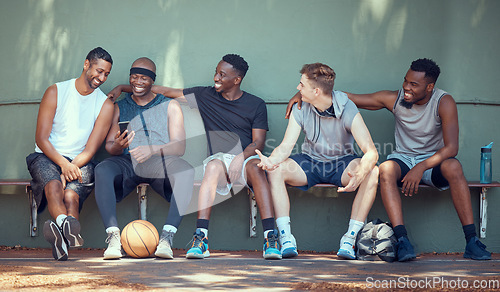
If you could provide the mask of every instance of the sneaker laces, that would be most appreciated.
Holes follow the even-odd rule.
[[[105,241],[108,245],[108,248],[116,248],[121,247],[121,242],[120,233],[118,232],[110,232],[112,233],[108,233],[108,236]]]
[[[201,234],[199,235],[195,233],[192,239],[186,246],[186,247],[190,245],[191,243],[191,248],[198,247],[202,249],[203,243],[203,239]]]
[[[268,246],[269,247],[275,248],[277,247],[278,237],[274,233],[270,235],[269,234],[267,238]]]
[[[167,231],[163,230],[163,231],[160,238],[160,245],[164,242],[168,243],[169,246],[172,246],[173,240],[175,233],[171,231]]]

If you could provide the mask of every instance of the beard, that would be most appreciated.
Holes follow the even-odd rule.
[[[412,102],[407,102],[406,100],[402,99],[400,101],[400,105],[408,109],[411,109],[414,103]]]

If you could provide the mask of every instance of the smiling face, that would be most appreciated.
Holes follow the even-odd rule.
[[[425,72],[414,71],[410,69],[407,73],[404,79],[403,85],[404,95],[404,99],[400,101],[402,105],[410,109],[413,104],[425,104],[430,98],[432,94],[434,87],[434,83],[430,83],[428,79],[425,76]]]
[[[89,87],[93,89],[96,89],[106,81],[108,76],[110,73],[112,67],[111,63],[102,59],[98,59],[91,62],[89,60],[85,60],[84,67],[85,75],[85,79]]]
[[[299,85],[297,86],[297,90],[299,90],[302,96],[302,100],[305,102],[312,104],[314,100],[315,100],[319,93],[319,88],[316,88],[312,83],[307,77],[305,74],[302,74]]]
[[[216,69],[214,76],[214,86],[217,92],[221,92],[219,93],[230,91],[236,87],[241,83],[242,78],[239,74],[237,70],[234,69],[232,65],[224,61],[220,61]]]
[[[129,78],[129,82],[132,87],[132,92],[135,97],[140,97],[145,96],[151,92],[151,89],[154,83],[154,82],[151,77],[142,74],[134,73],[136,74],[131,74]]]

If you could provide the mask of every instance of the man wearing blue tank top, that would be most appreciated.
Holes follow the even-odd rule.
[[[457,108],[455,101],[449,93],[434,87],[441,71],[439,67],[432,59],[416,59],[411,65],[405,76],[402,88],[398,91],[381,91],[370,94],[356,94],[348,93],[349,98],[360,108],[371,110],[386,108],[394,114],[396,124],[395,129],[396,150],[388,156],[388,160],[380,165],[380,186],[383,203],[393,226],[395,235],[398,239],[397,248],[398,260],[402,262],[412,260],[416,258],[415,252],[408,238],[406,229],[404,224],[399,187],[405,196],[411,196],[417,193],[419,184],[421,183],[443,189],[449,188],[455,208],[462,225],[466,241],[464,257],[476,260],[491,260],[491,253],[486,250],[486,246],[480,242],[476,235],[469,188],[460,163],[455,157],[458,152],[459,145],[458,141],[459,131]]]
[[[83,240],[80,234],[79,213],[85,200],[94,188],[94,164],[91,160],[104,140],[109,129],[113,113],[113,104],[98,87],[106,81],[111,70],[113,61],[108,52],[99,47],[89,52],[85,60],[82,73],[78,78],[54,84],[47,89],[41,101],[37,120],[35,152],[29,155],[26,159],[28,169],[32,177],[32,187],[39,211],[43,210],[47,205],[50,214],[55,221],[47,220],[44,225],[43,231],[45,239],[51,244],[54,259],[62,261],[68,259],[68,246],[74,247],[83,245]]]
[[[156,78],[156,64],[148,58],[143,57],[134,61],[130,70],[129,80],[131,91],[122,99],[116,102],[112,124],[106,140],[106,149],[112,156],[99,163],[95,169],[96,179],[95,197],[106,230],[108,247],[104,252],[104,259],[117,259],[122,257],[120,237],[120,230],[118,226],[116,211],[116,203],[122,200],[134,190],[139,183],[147,183],[160,195],[170,202],[170,208],[155,253],[157,257],[173,259],[172,245],[174,236],[191,199],[194,177],[194,168],[181,158],[185,151],[185,132],[183,114],[178,102],[161,94],[155,94],[151,90]],[[119,122],[129,122],[126,130],[120,131]]]
[[[378,153],[360,113],[344,92],[333,90],[334,82],[336,75],[333,69],[323,63],[305,64],[300,72],[302,76],[298,88],[304,102],[301,110],[294,106],[283,140],[279,146],[275,148],[268,158],[256,150],[261,160],[259,166],[268,171],[281,247],[282,257],[293,257],[298,255],[296,241],[291,232],[290,205],[286,184],[306,190],[319,183],[330,183],[339,186],[338,192],[353,192],[358,190],[354,199],[347,232],[342,236],[337,256],[346,259],[356,259],[354,250],[357,234],[362,228],[376,196],[378,180]],[[302,153],[290,156],[302,130],[305,134]],[[358,157],[353,149],[355,140],[365,155]]]

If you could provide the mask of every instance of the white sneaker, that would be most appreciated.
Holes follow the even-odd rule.
[[[173,238],[175,234],[174,232],[168,231],[163,230],[160,238],[159,243],[156,249],[155,256],[168,259],[173,259],[173,252],[171,247],[173,242]]]
[[[121,251],[121,244],[120,231],[113,231],[115,232],[108,233],[108,236],[105,242],[109,244],[107,248],[104,252],[104,259],[118,259],[122,257],[123,255]]]
[[[292,234],[288,235],[281,235],[280,233],[280,241],[282,258],[287,258],[294,257],[298,255],[296,240]]]
[[[340,247],[336,255],[342,258],[352,260],[356,259],[356,255],[354,249],[356,238],[346,234],[344,234],[340,242]]]

